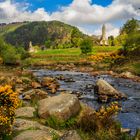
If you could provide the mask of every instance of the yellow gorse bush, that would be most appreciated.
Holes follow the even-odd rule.
[[[85,107],[85,108],[81,113],[79,118],[78,123],[80,127],[87,131],[98,131],[102,129],[104,129],[109,130],[113,125],[113,124],[115,125],[114,117],[121,109],[120,105],[116,102],[111,103],[108,107],[102,106],[99,110],[95,110],[91,108],[87,107]]]
[[[106,107],[102,106],[99,110],[95,112],[95,113],[98,118],[99,119],[103,119],[104,121],[106,117],[108,120],[108,118],[113,116],[113,115],[118,113],[121,108],[120,108],[118,103],[116,102],[111,103],[108,107]]]
[[[103,61],[107,59],[115,60],[120,58],[124,58],[124,56],[123,55],[119,55],[118,52],[115,52],[111,53],[101,53],[94,55],[89,56],[88,59],[92,61],[97,62]]]
[[[18,107],[20,102],[18,96],[18,94],[12,90],[12,87],[8,85],[4,86],[0,86],[0,133],[1,135],[5,134],[9,134],[11,132],[11,128],[14,121],[15,113],[16,108]]]

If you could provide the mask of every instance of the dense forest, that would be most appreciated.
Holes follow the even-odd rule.
[[[27,48],[29,45],[30,40],[33,44],[33,45],[37,45],[41,46],[42,45],[46,45],[47,49],[48,47],[55,48],[65,48],[78,47],[78,44],[81,39],[84,38],[85,35],[77,28],[67,24],[57,21],[51,21],[47,22],[44,21],[40,22],[31,22],[24,25],[20,27],[15,30],[4,35],[6,42],[7,42],[15,46],[22,46]]]

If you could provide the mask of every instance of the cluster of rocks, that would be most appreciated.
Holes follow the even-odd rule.
[[[135,75],[130,72],[126,71],[127,72],[123,72],[119,74],[120,73],[116,73],[112,71],[92,71],[89,73],[93,76],[97,76],[107,74],[108,75],[112,75],[113,77],[120,78],[130,79],[136,82],[140,82],[140,77]]]
[[[75,95],[69,94],[59,94],[59,95],[52,97],[43,99],[38,101],[38,106],[36,109],[33,107],[22,107],[16,110],[16,119],[13,126],[13,132],[18,133],[18,135],[14,137],[14,140],[30,140],[34,139],[39,140],[52,140],[54,135],[54,134],[59,136],[61,140],[81,140],[80,136],[78,135],[76,131],[63,131],[65,132],[58,131],[44,125],[43,121],[41,125],[41,119],[47,120],[50,117],[54,117],[58,118],[63,121],[65,121],[74,116],[78,115],[79,111],[80,111],[81,107],[80,103],[78,99]],[[38,120],[39,121],[33,121],[36,116],[37,113],[39,117]],[[31,119],[32,117],[32,120],[29,120],[29,118]]]
[[[37,99],[38,100],[43,99],[47,97],[48,97],[48,93],[46,91],[39,89],[32,89],[30,90],[29,90],[23,93],[22,95],[22,99],[25,100],[32,100]]]
[[[36,108],[32,107],[21,107],[16,110],[16,119],[13,126],[13,132],[17,134],[14,138],[13,140],[30,140],[34,139],[39,140],[52,140],[54,136],[55,135],[59,136],[59,139],[62,140],[82,140],[78,133],[74,130],[68,131],[59,131],[46,126],[44,120],[46,120],[51,117],[54,117],[60,120],[65,121],[71,118],[72,117],[77,116],[81,110],[81,104],[76,95],[71,94],[67,93],[61,93],[61,94],[47,98],[42,99],[38,99],[38,105]],[[112,90],[112,94],[110,89],[110,91],[111,97],[112,95],[116,94],[118,95],[115,90],[111,88]],[[99,83],[105,81],[99,80],[96,84],[100,87],[98,88],[102,88]],[[128,134],[128,130],[124,129],[121,131],[126,134],[126,130]],[[103,93],[101,90],[99,93]],[[105,84],[104,82],[103,86]],[[114,90],[114,94],[113,93]]]
[[[60,85],[59,85],[58,81],[54,78],[49,77],[45,77],[43,78],[41,83],[43,87],[45,87],[49,89],[51,93],[56,93],[56,92]]]
[[[77,98],[81,96],[81,93],[72,91],[70,92],[63,90],[65,89],[60,89],[60,86],[58,80],[62,80],[66,82],[75,82],[74,79],[70,78],[66,78],[62,75],[54,78],[50,77],[45,77],[40,81],[39,81],[34,77],[32,78],[24,76],[19,77],[17,76],[13,76],[5,79],[7,80],[6,82],[4,77],[1,77],[0,82],[11,83],[15,85],[15,88],[18,93],[22,96],[22,100],[30,102],[36,99],[37,103],[37,106],[33,107],[29,104],[16,110],[16,119],[13,128],[13,132],[14,132],[19,135],[14,137],[14,140],[30,140],[34,139],[39,140],[52,140],[54,135],[55,134],[59,136],[61,140],[81,140],[80,136],[79,136],[75,130],[69,131],[63,131],[65,132],[58,131],[46,126],[44,122],[47,118],[51,117],[55,117],[61,120],[65,121],[72,117],[77,116],[81,109],[80,100]],[[86,86],[87,89],[91,89],[95,88],[94,90],[98,97],[98,101],[100,102],[104,102],[105,103],[114,100],[118,100],[127,99],[127,97],[124,93],[120,92],[112,86],[106,81],[102,79],[100,79],[96,82],[96,86],[90,84]],[[121,77],[127,78],[135,78],[131,76],[133,75],[128,75],[128,73],[127,72],[127,77],[125,77],[123,73]],[[59,90],[59,94],[54,95]],[[95,76],[99,74],[96,71]],[[50,96],[50,93],[53,94],[53,96]],[[126,129],[121,131],[126,132]],[[109,73],[113,75],[112,71]]]

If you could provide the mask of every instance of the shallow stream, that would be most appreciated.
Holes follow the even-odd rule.
[[[133,134],[135,133],[137,128],[140,128],[140,83],[134,82],[131,80],[120,78],[115,78],[109,75],[102,75],[94,77],[86,73],[75,72],[65,71],[59,71],[37,70],[33,70],[34,73],[41,81],[42,77],[47,76],[53,77],[59,79],[60,87],[61,91],[63,89],[67,91],[69,91],[74,94],[79,94],[80,96],[80,100],[83,102],[96,109],[98,109],[102,104],[97,102],[97,98],[95,94],[94,93],[94,86],[96,82],[99,78],[101,78],[105,80],[118,90],[124,93],[128,96],[128,100],[124,101],[120,101],[120,102],[122,105],[122,110],[119,114],[117,118],[122,124],[123,127],[126,128],[130,128]],[[64,77],[64,79],[60,81],[60,77]]]

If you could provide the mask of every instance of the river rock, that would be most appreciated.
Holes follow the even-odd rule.
[[[21,79],[24,83],[28,84],[32,82],[30,78],[26,77],[21,77]]]
[[[30,130],[23,132],[14,138],[13,140],[52,140],[52,138],[51,133],[47,132],[48,131],[36,130]]]
[[[29,95],[24,95],[22,99],[25,100],[31,100],[31,96]]]
[[[53,78],[49,77],[44,77],[42,80],[41,84],[43,85],[41,86],[47,87],[51,92],[52,93],[56,93],[56,92],[60,85],[59,84],[57,80]]]
[[[23,117],[30,118],[34,117],[34,114],[36,110],[34,109],[36,108],[30,107],[20,107],[22,108],[18,108],[15,112],[16,117]]]
[[[22,84],[23,83],[22,79],[18,78],[16,80],[17,85],[18,84]]]
[[[16,119],[15,120],[13,126],[12,131],[17,133],[18,132],[25,131],[30,129],[31,131],[31,129],[34,130],[41,130],[51,132],[53,132],[60,135],[61,136],[64,134],[60,132],[49,127],[47,127],[41,124],[36,121],[34,121],[23,119],[18,118]]]
[[[100,95],[98,98],[98,100],[102,102],[102,103],[106,103],[108,100],[108,96],[104,95]]]
[[[36,98],[36,99],[40,100],[46,98],[47,98],[48,94],[48,93],[40,89],[32,89],[24,93],[23,94],[23,99],[28,100]]]
[[[74,82],[76,81],[72,78],[65,78],[64,81],[67,82]]]
[[[22,131],[30,129],[40,129],[41,125],[40,123],[39,125],[39,123],[35,121],[31,121],[23,119],[18,119],[20,118],[16,119],[13,125],[13,131],[16,132]]]
[[[121,133],[125,133],[130,134],[131,133],[131,129],[127,128],[121,128]]]
[[[24,88],[22,87],[16,87],[16,89],[15,89],[17,93],[21,94],[24,90]]]
[[[41,88],[41,84],[37,82],[32,82],[32,84],[31,84],[34,89]]]
[[[38,103],[38,113],[40,117],[46,119],[50,116],[54,116],[62,120],[67,120],[71,117],[77,115],[80,110],[80,103],[77,97],[75,96],[77,95],[65,94],[61,94],[57,96],[56,96],[41,100]]]
[[[125,78],[130,78],[131,79],[132,78],[133,79],[137,76],[134,75],[130,72],[124,72],[120,74],[120,77]]]
[[[123,99],[127,99],[127,96],[125,94],[118,91],[107,82],[105,80],[101,79],[100,79],[96,82],[95,93],[96,93],[100,96],[98,97],[99,101],[103,102],[107,102],[109,99],[118,100]]]
[[[67,132],[61,137],[61,139],[59,140],[82,140],[78,133],[74,130],[72,130]]]

